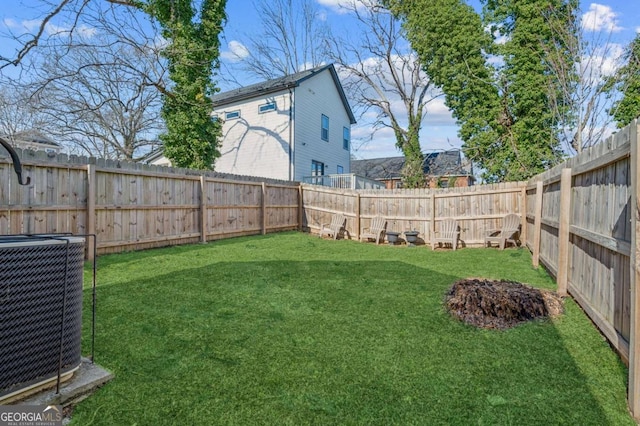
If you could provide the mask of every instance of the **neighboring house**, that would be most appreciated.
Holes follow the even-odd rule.
[[[443,187],[464,187],[472,185],[474,181],[472,166],[469,162],[463,161],[460,150],[450,150],[448,151],[436,152],[425,154],[425,160],[423,168],[428,187],[434,188]],[[382,158],[351,161],[351,171],[357,175],[384,182],[387,189],[402,188],[401,171],[405,162],[405,157],[387,157]]]
[[[214,115],[223,122],[222,133],[221,156],[214,163],[217,172],[277,179],[301,181],[304,176],[350,173],[351,125],[356,122],[334,67],[330,64],[290,75],[218,94],[213,97]],[[145,161],[152,164],[167,165],[168,161],[156,152],[149,155]]]
[[[23,149],[29,149],[35,151],[45,151],[51,154],[57,154],[62,150],[62,146],[54,142],[50,139],[39,132],[34,130],[18,132],[11,136],[3,136],[4,139],[10,142],[13,147]]]

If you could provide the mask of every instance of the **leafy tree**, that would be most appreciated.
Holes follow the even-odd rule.
[[[607,89],[611,92],[615,89],[623,93],[623,97],[615,102],[609,112],[616,122],[618,128],[626,127],[633,120],[640,115],[640,35],[638,33],[627,49],[624,57],[626,64],[619,69],[613,78],[609,80]]]
[[[219,45],[219,35],[225,14],[224,9],[227,0],[202,0],[199,12],[194,6],[191,0],[151,0],[144,4],[136,4],[159,22],[163,36],[168,42],[162,53],[168,62],[169,76],[174,85],[163,95],[164,100],[161,112],[168,132],[160,136],[164,146],[164,153],[176,166],[200,169],[209,169],[220,154],[217,143],[221,130],[220,124],[211,117],[213,109],[211,96],[218,90],[212,80],[214,68],[218,65]]]
[[[551,28],[559,17],[575,16],[570,13],[557,13],[559,9],[576,9],[575,0],[485,0],[483,18],[461,0],[409,0],[391,2],[392,8],[404,18],[409,40],[423,62],[425,71],[444,92],[446,102],[458,122],[465,155],[484,169],[483,178],[489,182],[527,179],[556,163],[563,157],[558,133],[565,127],[551,109],[551,105],[564,105],[563,98],[566,94],[560,87],[547,58],[550,52],[570,68],[574,59],[566,50],[567,37],[559,37]]]

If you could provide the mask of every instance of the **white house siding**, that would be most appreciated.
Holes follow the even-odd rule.
[[[300,180],[305,176],[311,175],[311,166],[313,160],[325,163],[325,174],[336,174],[338,171],[337,167],[342,166],[344,173],[350,173],[350,150],[343,149],[343,127],[351,128],[349,117],[342,102],[329,70],[325,70],[321,73],[300,83],[295,92],[295,149],[294,153],[295,173],[294,180]],[[329,142],[321,138],[321,114],[329,116]]]
[[[224,121],[223,126],[223,143],[220,149],[221,157],[216,160],[215,170],[219,172],[286,180],[292,179],[292,165],[290,165],[290,99],[289,91],[285,90],[247,100],[239,101],[235,103],[224,105],[215,110],[214,114]],[[259,105],[276,101],[276,110],[263,113],[259,113]],[[228,120],[224,120],[226,112],[240,110],[240,118]]]

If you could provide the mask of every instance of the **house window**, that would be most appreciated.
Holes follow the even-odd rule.
[[[343,149],[348,150],[350,149],[350,129],[346,127],[343,127]]]
[[[276,109],[276,102],[270,102],[259,106],[259,112],[260,114],[265,113],[271,111],[275,111]]]
[[[324,167],[325,167],[324,163],[313,160],[312,161],[312,168],[311,172],[312,176],[320,176],[324,175]]]
[[[226,121],[227,120],[237,119],[240,118],[240,110],[234,110],[236,111],[232,111],[226,112],[225,117]]]
[[[318,177],[316,178],[312,178],[312,184],[322,185],[322,176],[324,175],[324,171],[325,167],[324,163],[318,161],[312,160],[312,164],[311,173],[313,177]]]
[[[321,119],[321,136],[322,140],[328,141],[329,139],[329,119],[326,115],[322,114]]]
[[[337,167],[337,172],[338,174],[342,174],[344,173],[344,169],[343,166],[339,165]]]

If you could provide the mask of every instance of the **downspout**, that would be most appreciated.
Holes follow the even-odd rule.
[[[294,105],[293,101],[294,97],[293,92],[291,88],[289,88],[289,98],[290,103],[289,110],[289,163],[289,181],[293,180],[293,176],[295,175],[295,149],[293,146],[293,133],[294,111]]]
[[[9,143],[9,142],[2,138],[0,138],[0,145],[6,148],[13,162],[13,167],[18,179],[18,183],[21,185],[30,185],[30,178],[28,177],[26,178],[26,182],[23,182],[22,173],[22,166],[19,158],[17,154],[13,148]]]

